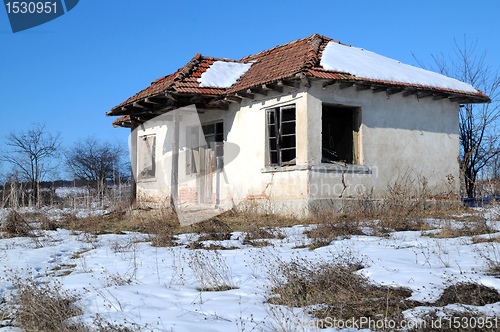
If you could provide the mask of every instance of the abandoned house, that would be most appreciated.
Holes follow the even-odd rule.
[[[399,178],[411,176],[425,182],[434,195],[453,195],[459,193],[459,105],[465,103],[488,103],[490,98],[466,83],[396,61],[363,49],[350,46],[320,35],[315,34],[238,60],[208,57],[197,54],[182,68],[153,82],[146,88],[109,111],[107,116],[122,116],[113,122],[113,126],[131,128],[132,164],[135,171],[132,192],[138,203],[169,202],[173,197],[178,205],[205,205],[229,206],[250,201],[275,212],[291,212],[299,215],[319,206],[331,206],[340,200],[368,195],[375,198],[385,196],[389,185]],[[199,125],[184,120],[194,113]]]

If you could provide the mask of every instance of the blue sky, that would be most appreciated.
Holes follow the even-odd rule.
[[[430,62],[430,54],[453,53],[454,38],[461,42],[465,34],[470,41],[478,39],[478,51],[488,51],[487,62],[496,69],[500,64],[499,22],[500,1],[330,1],[253,1],[249,2],[225,1],[112,0],[80,0],[79,4],[71,11],[57,19],[29,30],[12,34],[6,11],[0,7],[0,150],[3,145],[3,137],[12,130],[27,130],[36,122],[45,122],[49,131],[60,131],[66,145],[90,134],[104,140],[117,140],[126,144],[130,130],[111,128],[113,118],[105,117],[105,113],[158,78],[171,73],[186,63],[197,53],[209,56],[237,59],[297,39],[316,33],[393,58],[405,63],[416,65],[411,53],[426,62]]]

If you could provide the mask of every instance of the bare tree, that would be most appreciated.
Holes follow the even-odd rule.
[[[463,45],[459,45],[455,39],[454,55],[446,57],[442,54],[436,56],[432,55],[437,70],[445,75],[467,83],[480,90],[491,98],[491,103],[483,104],[468,104],[460,105],[459,117],[460,123],[459,131],[460,145],[460,164],[466,193],[469,198],[475,197],[478,174],[495,159],[500,152],[499,146],[500,140],[496,128],[500,112],[500,74],[498,69],[491,68],[486,61],[486,51],[478,55],[476,51],[477,41],[469,44],[464,36]],[[425,67],[421,62],[417,60],[421,66]]]
[[[123,178],[127,171],[124,170],[125,166],[123,161],[126,151],[122,146],[117,143],[113,143],[106,141],[101,141],[93,137],[88,137],[75,143],[70,148],[66,149],[65,156],[65,162],[71,175],[76,179],[84,181],[89,187],[101,191],[105,189],[107,180],[115,180]]]
[[[39,205],[40,183],[48,173],[56,168],[54,161],[58,156],[59,149],[61,145],[61,140],[60,133],[53,135],[45,130],[45,124],[34,124],[32,129],[18,133],[13,131],[5,137],[5,144],[10,148],[3,153],[0,159],[12,165],[15,171],[19,172],[19,177],[24,181],[29,182],[35,202]]]

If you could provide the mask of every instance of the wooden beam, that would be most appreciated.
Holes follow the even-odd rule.
[[[295,88],[293,89],[297,88],[293,82],[281,80],[278,80],[277,85],[281,87],[286,87]]]
[[[352,82],[342,82],[339,84],[339,88],[342,89],[348,88],[354,85],[354,83]]]
[[[199,103],[203,102],[204,98],[205,97],[198,95],[196,95],[189,98],[189,102],[192,103]]]
[[[145,103],[156,105],[160,105],[161,103],[158,102],[153,100],[152,98],[145,98],[144,100],[144,104]]]
[[[432,96],[433,92],[431,91],[418,91],[417,94],[417,98],[421,99]]]
[[[267,96],[267,91],[262,89],[254,88],[249,88],[251,89],[247,89],[247,93],[251,94],[254,93],[252,94],[257,94],[265,96]]]
[[[336,83],[338,81],[334,79],[330,79],[332,80],[328,80],[325,82],[323,82],[322,87],[325,88],[330,85],[332,85]]]
[[[450,101],[462,103],[467,103],[468,99],[464,96],[458,95],[450,95],[452,96],[448,97]]]
[[[283,87],[278,86],[274,84],[263,84],[262,87],[263,90],[271,91],[275,91],[279,93],[282,93],[283,91]]]
[[[416,93],[417,91],[418,90],[414,89],[405,88],[403,92],[403,97],[407,97],[411,95]]]
[[[138,179],[137,158],[138,160],[137,139],[137,133],[136,129],[138,128],[139,124],[136,118],[131,116],[131,134],[130,138],[131,146],[131,168],[130,191],[130,201],[132,208],[136,208],[137,188],[136,183],[136,179]]]
[[[165,93],[164,95],[165,97],[174,101],[178,101],[177,100],[173,95],[169,93]]]
[[[439,100],[444,99],[448,97],[448,94],[434,94],[432,99],[435,100]]]
[[[389,87],[387,90],[387,94],[390,95],[398,93],[403,91],[404,88],[400,87]]]
[[[372,89],[373,93],[376,93],[381,92],[387,90],[387,87],[383,86],[371,85],[370,88]]]
[[[303,73],[300,73],[296,74],[296,78],[297,76],[306,87],[311,87],[311,84],[309,78]]]
[[[175,212],[178,204],[178,177],[179,155],[179,142],[180,124],[179,126],[180,120],[180,113],[179,109],[175,109],[173,112],[174,121],[172,151],[172,157],[171,180],[171,187],[170,185],[171,193],[171,207]]]
[[[215,101],[207,103],[205,107],[202,108],[210,109],[214,109],[226,111],[229,109],[228,106],[229,102],[225,102],[222,100],[219,100]]]
[[[355,83],[354,86],[355,86],[357,91],[361,91],[370,89],[370,86],[368,85]]]
[[[132,106],[138,108],[144,109],[148,109],[149,108],[143,105],[139,104],[139,102],[134,102]]]
[[[224,100],[230,102],[235,103],[239,103],[243,100],[239,97],[235,96],[226,96]]]
[[[251,94],[243,92],[239,92],[234,95],[241,98],[250,99],[254,99],[254,94]]]

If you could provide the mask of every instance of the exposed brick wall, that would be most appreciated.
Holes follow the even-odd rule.
[[[179,193],[178,195],[179,203],[189,203],[194,204],[198,203],[198,192],[197,194],[196,188],[188,186],[187,184],[180,184],[179,187]]]
[[[249,195],[244,199],[247,200],[254,200],[269,199],[269,197],[263,192],[262,194],[250,195]]]

